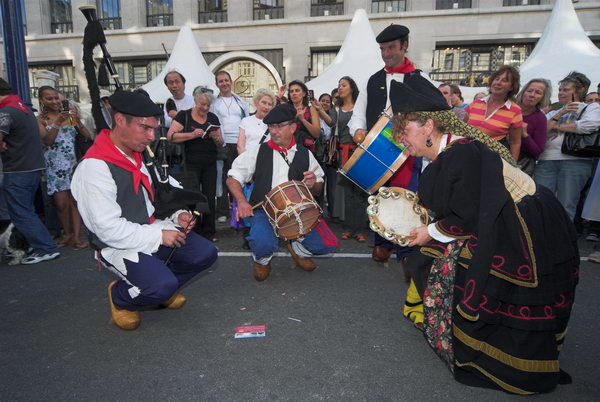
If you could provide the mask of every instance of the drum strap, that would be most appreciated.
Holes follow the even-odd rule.
[[[289,167],[291,167],[291,163],[290,162],[287,158],[286,154],[283,152],[282,151],[278,151],[279,153],[282,157],[288,166]]]

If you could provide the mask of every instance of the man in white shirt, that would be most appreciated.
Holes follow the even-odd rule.
[[[219,94],[211,105],[210,111],[217,115],[221,124],[221,130],[225,143],[226,158],[223,162],[222,177],[218,178],[225,188],[226,173],[230,169],[234,159],[238,156],[237,147],[241,120],[245,117],[249,116],[248,104],[232,91],[232,82],[231,75],[226,71],[220,71],[215,74],[215,80],[216,84],[219,89]],[[218,207],[222,215],[218,221],[225,221],[224,216],[229,212],[229,201],[226,196],[219,200]]]
[[[176,71],[171,71],[165,75],[164,82],[172,95],[166,102],[164,106],[164,113],[165,127],[169,128],[173,119],[179,111],[193,108],[195,105],[193,96],[189,95],[185,93],[185,85],[186,79],[182,74]]]
[[[197,274],[208,268],[216,261],[217,251],[212,243],[189,230],[195,222],[189,212],[180,209],[167,219],[155,219],[153,202],[155,189],[148,171],[142,163],[142,152],[153,141],[162,110],[145,95],[126,91],[119,91],[109,98],[112,110],[113,129],[99,132],[94,143],[76,169],[71,184],[71,189],[83,221],[90,233],[90,242],[100,263],[116,274],[120,280],[111,282],[108,287],[109,303],[113,320],[121,329],[134,330],[140,325],[139,309],[160,305],[172,309],[183,307],[186,298],[176,291]],[[164,264],[171,256],[170,265]],[[181,228],[189,229],[186,234]],[[171,255],[173,248],[178,249]]]
[[[352,117],[348,124],[350,132],[358,143],[362,142],[366,134],[378,120],[383,112],[390,106],[389,94],[392,80],[405,83],[423,78],[429,79],[425,74],[415,68],[413,64],[406,56],[409,45],[409,29],[405,26],[392,24],[385,28],[376,38],[381,50],[381,57],[385,64],[384,68],[375,73],[369,78],[366,88],[361,89],[354,108]],[[404,248],[395,245],[377,234],[374,234],[374,247],[372,253],[373,261],[387,263],[394,250],[399,260],[407,256],[410,252],[410,248]],[[412,171],[403,169],[407,179],[398,181],[400,169],[390,179],[391,185],[400,185],[412,191],[417,191],[419,169],[414,169],[416,159],[410,155],[404,165],[413,167]]]
[[[251,204],[256,204],[264,199],[265,195],[274,187],[290,180],[303,180],[313,195],[318,195],[323,189],[323,171],[311,152],[302,145],[296,143],[294,139],[296,110],[292,105],[282,104],[274,108],[263,120],[269,127],[271,140],[248,150],[237,157],[228,173],[227,186],[238,203],[236,219],[253,216],[250,234],[247,239],[254,258],[253,275],[257,281],[263,281],[268,277],[271,271],[270,259],[278,248],[278,242],[274,231],[264,210],[260,209],[253,210]],[[338,245],[338,241],[322,219],[316,227],[299,239],[289,242],[288,249],[296,264],[305,271],[312,271],[317,267],[310,257],[314,255],[325,255],[334,252]],[[254,188],[248,201],[242,191],[242,185],[254,179]]]

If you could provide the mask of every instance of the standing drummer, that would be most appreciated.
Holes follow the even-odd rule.
[[[263,121],[269,128],[271,140],[248,150],[236,158],[228,174],[227,185],[238,204],[236,219],[253,216],[253,223],[247,240],[253,255],[253,275],[257,281],[263,281],[271,274],[271,259],[278,248],[278,240],[265,212],[262,208],[252,209],[252,205],[258,204],[270,190],[278,185],[291,180],[303,180],[314,196],[319,195],[323,188],[323,180],[324,172],[310,151],[302,145],[295,142],[294,136],[297,126],[293,121],[296,117],[296,110],[292,105],[282,104],[277,106],[267,114]],[[311,257],[316,255],[325,256],[334,252],[338,244],[336,237],[322,219],[316,227],[299,239],[289,242],[288,249],[296,265],[306,271],[313,271],[316,267]],[[242,191],[242,185],[254,180],[254,188],[248,201]]]
[[[366,89],[361,89],[355,105],[353,115],[348,124],[349,129],[357,143],[361,143],[367,133],[379,119],[383,111],[387,109],[390,105],[389,93],[392,80],[407,84],[430,85],[434,88],[426,74],[416,69],[412,62],[406,57],[409,45],[409,29],[402,25],[391,24],[382,31],[376,38],[380,48],[382,60],[385,64],[384,68],[374,74],[369,78]],[[390,179],[386,185],[402,187],[416,192],[421,168],[421,158],[409,156],[406,161]],[[411,248],[398,246],[392,243],[375,233],[372,257],[375,262],[387,263],[391,255],[395,252],[398,260],[404,260],[411,252]],[[413,282],[410,285],[404,311],[405,316],[415,322],[422,322],[422,304]],[[408,278],[407,267],[404,266],[405,274]]]

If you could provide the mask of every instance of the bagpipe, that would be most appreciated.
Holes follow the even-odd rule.
[[[154,189],[154,199],[153,204],[155,208],[154,216],[159,219],[164,219],[181,209],[187,209],[193,211],[196,216],[202,213],[210,213],[206,197],[202,193],[175,187],[169,182],[168,145],[164,123],[162,116],[159,131],[159,139],[154,144],[154,149],[147,147],[143,154],[143,159],[152,180]],[[106,39],[103,28],[98,19],[95,6],[83,6],[79,8],[88,22],[84,30],[83,45],[83,55],[84,69],[92,104],[92,114],[97,132],[103,129],[109,129],[102,113],[100,96],[99,81],[103,80],[106,69],[115,83],[116,91],[124,89],[118,78],[118,74],[111,56],[106,47]],[[97,78],[93,52],[96,46],[101,47],[103,58]],[[108,77],[101,84],[105,86],[109,86]]]

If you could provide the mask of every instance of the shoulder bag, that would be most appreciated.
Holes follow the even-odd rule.
[[[572,132],[565,132],[561,149],[561,152],[568,155],[580,157],[592,157],[590,158],[600,157],[600,129],[596,129],[594,132],[587,134],[583,134]],[[585,106],[577,118],[577,121],[580,120],[588,106]]]

